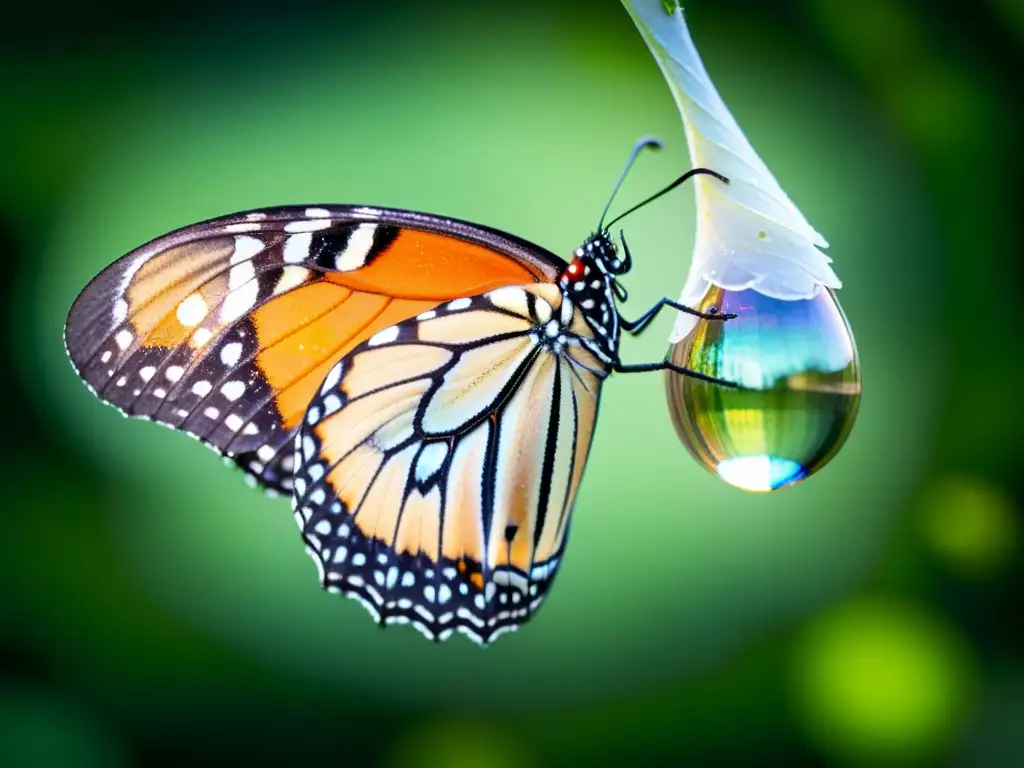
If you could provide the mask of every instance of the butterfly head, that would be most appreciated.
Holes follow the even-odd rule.
[[[571,284],[585,279],[590,281],[603,275],[613,278],[629,271],[631,264],[628,258],[621,258],[616,245],[607,231],[602,231],[588,237],[575,251],[573,260],[564,271],[560,279],[563,284]]]

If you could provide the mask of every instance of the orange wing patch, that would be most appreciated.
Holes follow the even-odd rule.
[[[536,268],[511,259],[489,248],[445,235],[410,229],[401,229],[383,252],[376,255],[368,263],[354,271],[334,272],[326,279],[354,290],[383,293],[393,297],[437,302],[453,298],[476,295],[503,286],[547,281],[552,278]]]
[[[235,459],[256,481],[269,488],[289,491],[294,432],[325,375],[339,359],[377,332],[434,308],[437,304],[498,286],[554,280],[560,267],[554,257],[532,254],[512,241],[465,224],[466,239],[420,229],[420,223],[448,228],[446,220],[377,209],[273,209],[229,217],[174,232],[132,252],[105,269],[80,295],[69,313],[64,339],[75,369],[99,397],[129,415],[153,419],[190,433],[218,451]]]

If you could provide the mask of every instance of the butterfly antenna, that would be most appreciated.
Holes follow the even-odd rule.
[[[644,148],[660,149],[663,147],[662,143],[656,138],[652,136],[642,138],[636,143],[629,156],[623,170],[614,187],[607,203],[603,211],[597,228],[597,232],[604,231],[603,222],[615,197],[638,155]]]
[[[704,168],[696,168],[688,171],[667,186],[651,196],[612,219],[606,226],[609,227],[629,214],[668,193],[695,175],[710,175],[725,183],[729,183],[728,178],[712,170]]]

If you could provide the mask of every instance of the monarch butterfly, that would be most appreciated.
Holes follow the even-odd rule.
[[[621,259],[609,233],[610,224],[698,173],[719,174],[696,168],[604,226],[610,204],[641,148],[661,145],[645,138],[635,146],[594,233],[577,249],[570,263],[531,243],[491,228],[423,213],[366,206],[299,206],[262,209],[217,218],[169,233],[121,257],[92,280],[72,305],[65,328],[66,349],[76,371],[95,394],[127,415],[150,419],[189,433],[243,468],[254,483],[292,496],[294,514],[324,587],[359,599],[379,624],[410,623],[430,639],[444,640],[458,629],[481,645],[529,620],[544,599],[564,552],[571,510],[591,444],[602,384],[611,371],[671,370],[700,376],[667,362],[625,365],[618,356],[620,331],[639,333],[664,305],[694,311],[664,298],[634,322],[620,316],[616,303],[627,297],[617,280],[633,263],[624,239]]]

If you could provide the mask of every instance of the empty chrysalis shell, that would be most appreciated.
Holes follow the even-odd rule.
[[[794,484],[818,470],[836,454],[850,432],[858,410],[861,387],[860,368],[853,336],[834,291],[842,286],[822,248],[828,243],[806,220],[753,149],[712,84],[695,47],[678,5],[657,0],[622,0],[666,76],[682,116],[693,166],[711,169],[730,179],[728,185],[708,175],[695,177],[697,221],[692,263],[679,300],[683,305],[738,315],[730,320],[702,320],[680,312],[670,337],[669,358],[678,365],[741,385],[732,389],[667,372],[668,402],[673,422],[685,447],[704,466],[732,485],[751,491],[768,491]]]

